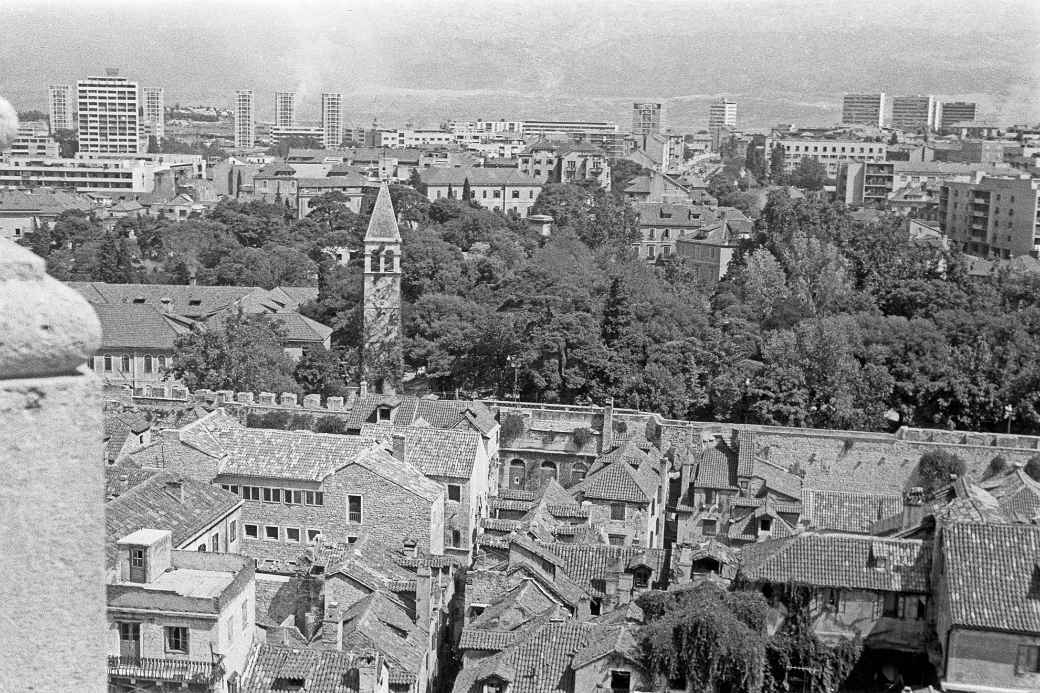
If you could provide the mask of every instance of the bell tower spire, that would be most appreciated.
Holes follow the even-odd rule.
[[[364,318],[362,348],[362,378],[384,392],[395,392],[400,390],[403,373],[403,357],[401,327],[401,272],[402,242],[388,187],[384,180],[380,186],[364,240],[364,280],[363,284]]]

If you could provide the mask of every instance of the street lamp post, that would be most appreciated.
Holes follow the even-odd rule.
[[[519,401],[519,393],[518,376],[520,367],[522,363],[520,357],[517,355],[511,355],[507,356],[507,364],[514,369],[514,378],[512,398],[515,401]]]
[[[1011,433],[1011,426],[1014,413],[1014,409],[1011,404],[1007,404],[1004,408],[1004,414],[1007,421],[1006,428],[1006,433],[1009,434]]]

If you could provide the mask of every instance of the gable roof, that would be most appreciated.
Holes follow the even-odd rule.
[[[1040,527],[1028,524],[958,523],[943,530],[942,549],[951,625],[990,630],[1035,633],[1040,632],[1040,593],[1037,588],[1040,583]]]
[[[820,534],[807,532],[791,536],[750,545],[742,548],[740,572],[751,581],[774,583],[793,583],[825,587],[920,593],[929,593],[931,543],[919,540],[883,538],[848,534]]]
[[[619,459],[591,473],[580,482],[570,488],[572,495],[582,494],[585,498],[638,503],[649,503],[656,497],[660,480],[645,462],[636,468],[623,459]]]
[[[853,492],[804,489],[802,493],[804,515],[811,529],[867,534],[871,533],[871,529],[878,521],[900,513],[903,507],[903,498],[899,495],[866,494]]]
[[[641,661],[639,646],[634,636],[632,628],[627,624],[594,625],[589,631],[587,640],[583,647],[575,653],[571,665],[572,669],[577,670],[609,655],[615,654],[637,664]]]
[[[389,241],[400,243],[402,239],[399,230],[396,215],[394,211],[388,187],[385,181],[381,183],[371,215],[365,237],[365,241]]]
[[[282,646],[265,644],[259,646],[256,657],[249,668],[241,689],[245,693],[272,693],[285,690],[280,682],[278,688],[273,687],[276,681],[288,679],[302,679],[305,683],[305,690],[309,693],[372,693],[358,690],[360,685],[358,668],[359,662],[365,655],[361,653]]]
[[[394,435],[403,435],[405,439],[405,457],[410,463],[414,464],[428,476],[443,476],[467,480],[472,477],[474,465],[482,444],[479,433],[460,430],[449,430],[426,427],[392,425],[388,424],[365,424],[360,431],[362,436],[384,439],[391,443]]]
[[[102,328],[101,349],[128,348],[153,349],[172,352],[176,338],[190,331],[190,325],[184,321],[162,313],[154,305],[94,303],[92,307],[97,315]]]
[[[708,446],[700,453],[696,476],[695,487],[725,490],[737,488],[738,454],[722,440],[717,440],[715,444]]]
[[[430,186],[445,186],[449,185],[461,187],[468,179],[470,186],[517,186],[542,187],[540,182],[517,169],[507,168],[461,167],[457,168],[437,167],[422,171],[421,176],[423,183]]]
[[[118,554],[117,541],[127,535],[144,528],[171,530],[174,549],[191,539],[243,503],[241,498],[214,485],[171,473],[159,473],[152,476],[105,504],[106,533],[106,557],[111,563]]]
[[[373,649],[384,655],[389,663],[392,682],[410,682],[415,681],[421,669],[426,652],[426,633],[413,623],[407,612],[383,593],[377,591],[362,598],[347,609],[339,619],[342,625],[344,650],[360,647]]]
[[[603,596],[603,590],[593,586],[595,582],[606,580],[616,571],[628,572],[645,563],[651,570],[656,580],[660,580],[664,569],[665,549],[617,546],[601,544],[592,545],[588,544],[554,543],[550,547],[563,561],[563,570],[578,584],[595,596]]]

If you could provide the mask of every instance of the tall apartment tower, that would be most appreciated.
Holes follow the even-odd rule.
[[[633,103],[632,135],[647,135],[659,132],[661,127],[661,111],[662,105],[659,103]]]
[[[892,127],[901,130],[915,130],[920,129],[928,131],[937,129],[937,102],[934,96],[927,95],[925,96],[897,96],[892,99]]]
[[[74,130],[73,107],[70,85],[50,85],[48,89],[49,115],[50,129],[51,133],[57,130]]]
[[[236,90],[233,113],[234,117],[234,140],[236,149],[246,148],[254,146],[255,138],[254,95],[253,90]]]
[[[709,130],[713,128],[735,128],[737,120],[737,104],[724,98],[723,98],[709,105],[709,113],[708,124]]]
[[[279,128],[291,128],[296,126],[295,110],[296,92],[277,92],[275,95],[275,118],[274,127]]]
[[[343,120],[342,93],[323,93],[321,97],[321,123],[323,135],[323,146],[327,149],[335,148],[341,146],[343,135]]]
[[[842,124],[862,124],[880,127],[884,124],[885,102],[885,93],[876,94],[848,94],[843,97]]]
[[[949,128],[955,123],[965,121],[970,121],[975,120],[977,104],[972,102],[944,102],[941,104],[940,123],[940,129],[944,131]]]
[[[144,87],[142,91],[143,111],[143,125],[146,136],[153,136],[161,140],[165,135],[164,89],[160,87]]]
[[[77,81],[77,110],[79,151],[87,153],[114,154],[138,154],[141,150],[140,136],[141,130],[139,111],[138,84],[118,76],[118,70],[108,70],[108,74]]]
[[[380,187],[372,212],[364,241],[362,367],[362,379],[386,394],[399,389],[403,371],[403,360],[401,318],[401,253],[402,241],[387,185],[385,180]]]

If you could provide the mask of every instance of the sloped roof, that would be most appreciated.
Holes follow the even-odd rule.
[[[956,626],[1002,631],[1024,632],[1034,634],[1040,631],[1040,527],[1028,524],[959,523],[945,528],[942,545],[951,622]]]
[[[1000,507],[1009,520],[1019,522],[1031,522],[1040,515],[1040,484],[1034,480],[1021,468],[1016,468],[998,479],[993,479],[988,483],[984,482],[980,484],[985,489],[996,499]]]
[[[576,496],[580,493],[586,498],[639,503],[649,503],[657,495],[660,478],[644,463],[637,468],[620,459],[591,473],[584,479],[570,488],[571,493]]]
[[[273,686],[278,679],[303,679],[308,693],[371,693],[359,690],[358,660],[360,653],[263,644],[259,646],[259,651],[246,679],[241,686],[242,693],[274,693],[285,690],[280,683],[278,689]]]
[[[384,424],[367,424],[361,427],[361,436],[378,437],[390,441],[395,434],[405,436],[405,455],[407,460],[417,466],[428,476],[443,476],[461,479],[470,479],[482,442],[480,434],[468,431]]]
[[[250,297],[254,302],[249,304],[247,308],[261,308],[269,312],[283,308],[273,293],[259,287],[150,284],[116,284],[101,282],[67,282],[67,284],[79,292],[92,304],[142,304],[165,308],[171,313],[192,318],[206,317],[220,310],[239,303]]]
[[[139,434],[151,429],[151,422],[138,410],[117,410],[110,406],[106,406],[103,413],[103,421],[107,448],[110,453],[120,451],[130,433]]]
[[[779,466],[764,460],[756,459],[753,463],[751,476],[762,480],[766,489],[775,493],[786,496],[796,502],[801,497],[802,487],[802,481],[800,477]]]
[[[380,186],[370,218],[365,237],[365,241],[388,241],[400,243],[401,239],[396,216],[391,200],[388,187],[385,180]]]
[[[95,303],[93,307],[101,325],[102,331],[102,349],[122,348],[134,348],[172,351],[177,337],[190,331],[190,327],[183,322],[161,312],[154,305]]]
[[[627,572],[642,563],[648,563],[655,580],[660,580],[664,567],[665,549],[617,546],[600,544],[554,543],[550,547],[563,561],[563,570],[577,583],[594,595],[602,597],[602,590],[593,587],[593,581],[606,580],[613,573],[618,571]]]
[[[55,189],[13,190],[0,190],[0,212],[35,212],[47,215],[56,215],[67,210],[79,209],[88,212],[94,207],[90,198],[84,195],[66,190]]]
[[[381,592],[373,592],[355,603],[342,614],[343,644],[345,650],[357,647],[370,648],[382,653],[388,660],[392,679],[399,682],[414,681],[420,671],[426,651],[426,633],[415,625],[401,606],[396,604]]]
[[[705,448],[699,455],[695,485],[700,488],[727,490],[737,487],[738,454],[722,441],[720,440]]]
[[[919,593],[929,593],[931,542],[909,539],[896,539],[847,534],[821,534],[809,532],[750,545],[742,548],[740,572],[751,581],[775,583],[793,583],[811,586]]]
[[[140,529],[167,529],[171,531],[174,548],[198,534],[243,502],[241,498],[214,485],[171,473],[159,473],[138,484],[107,503],[105,507],[107,560],[114,561],[118,551],[116,541]]]
[[[470,186],[519,186],[542,187],[538,181],[514,168],[499,168],[465,167],[458,168],[436,167],[421,172],[421,179],[425,185],[440,186],[452,185],[461,188],[468,179]]]
[[[903,505],[903,498],[899,495],[870,494],[840,491],[804,489],[802,493],[804,515],[811,529],[856,533],[869,534],[873,525],[878,521],[901,512]]]
[[[271,314],[270,318],[279,322],[281,327],[286,334],[286,341],[322,343],[333,333],[333,329],[293,311],[280,311]]]
[[[597,624],[590,629],[586,643],[574,656],[571,665],[572,669],[579,669],[608,655],[617,654],[635,663],[641,662],[639,646],[634,635],[633,630],[628,624],[617,624],[601,625]]]

